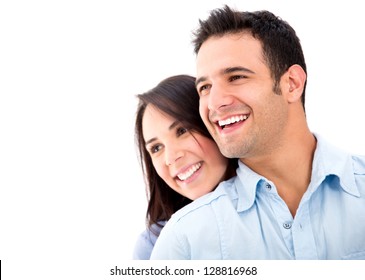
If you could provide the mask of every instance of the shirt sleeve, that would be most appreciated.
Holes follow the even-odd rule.
[[[166,222],[162,221],[158,223],[160,225],[154,224],[151,227],[151,229],[147,229],[141,233],[138,237],[136,242],[135,245],[133,253],[133,259],[136,260],[149,260],[153,249],[162,227],[164,226]]]
[[[152,250],[154,246],[154,241],[155,241],[151,236],[152,233],[148,230],[146,230],[140,234],[135,244],[134,250],[133,253],[133,259],[136,260],[148,260],[150,257]]]
[[[167,223],[163,229],[152,251],[150,259],[153,260],[185,260],[190,259],[190,255],[186,249],[186,243],[181,236],[175,233],[174,223]]]

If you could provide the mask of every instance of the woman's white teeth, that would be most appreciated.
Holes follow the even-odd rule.
[[[220,120],[218,123],[222,128],[223,126],[238,122],[245,120],[248,118],[248,115],[242,115],[238,116],[234,116],[225,120]]]
[[[193,175],[199,168],[200,170],[200,168],[202,164],[200,163],[198,163],[196,164],[191,167],[185,172],[181,173],[177,175],[178,178],[183,181],[187,179]]]

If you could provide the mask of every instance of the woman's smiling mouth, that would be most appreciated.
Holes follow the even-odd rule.
[[[184,181],[191,177],[191,176],[201,168],[202,164],[201,162],[200,162],[193,165],[186,171],[182,173],[179,173],[177,176],[179,180]]]

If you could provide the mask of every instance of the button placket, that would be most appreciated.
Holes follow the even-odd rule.
[[[283,227],[286,229],[290,229],[292,227],[292,223],[288,221],[283,223]]]

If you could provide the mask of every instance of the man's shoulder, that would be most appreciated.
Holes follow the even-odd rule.
[[[365,155],[360,155],[352,153],[344,149],[329,142],[321,136],[315,133],[317,140],[317,146],[315,155],[315,159],[319,157],[319,162],[321,165],[325,164],[331,170],[334,166],[338,166],[338,168],[350,167],[350,169],[344,168],[350,172],[352,166],[354,173],[360,172],[364,172],[365,168]]]

